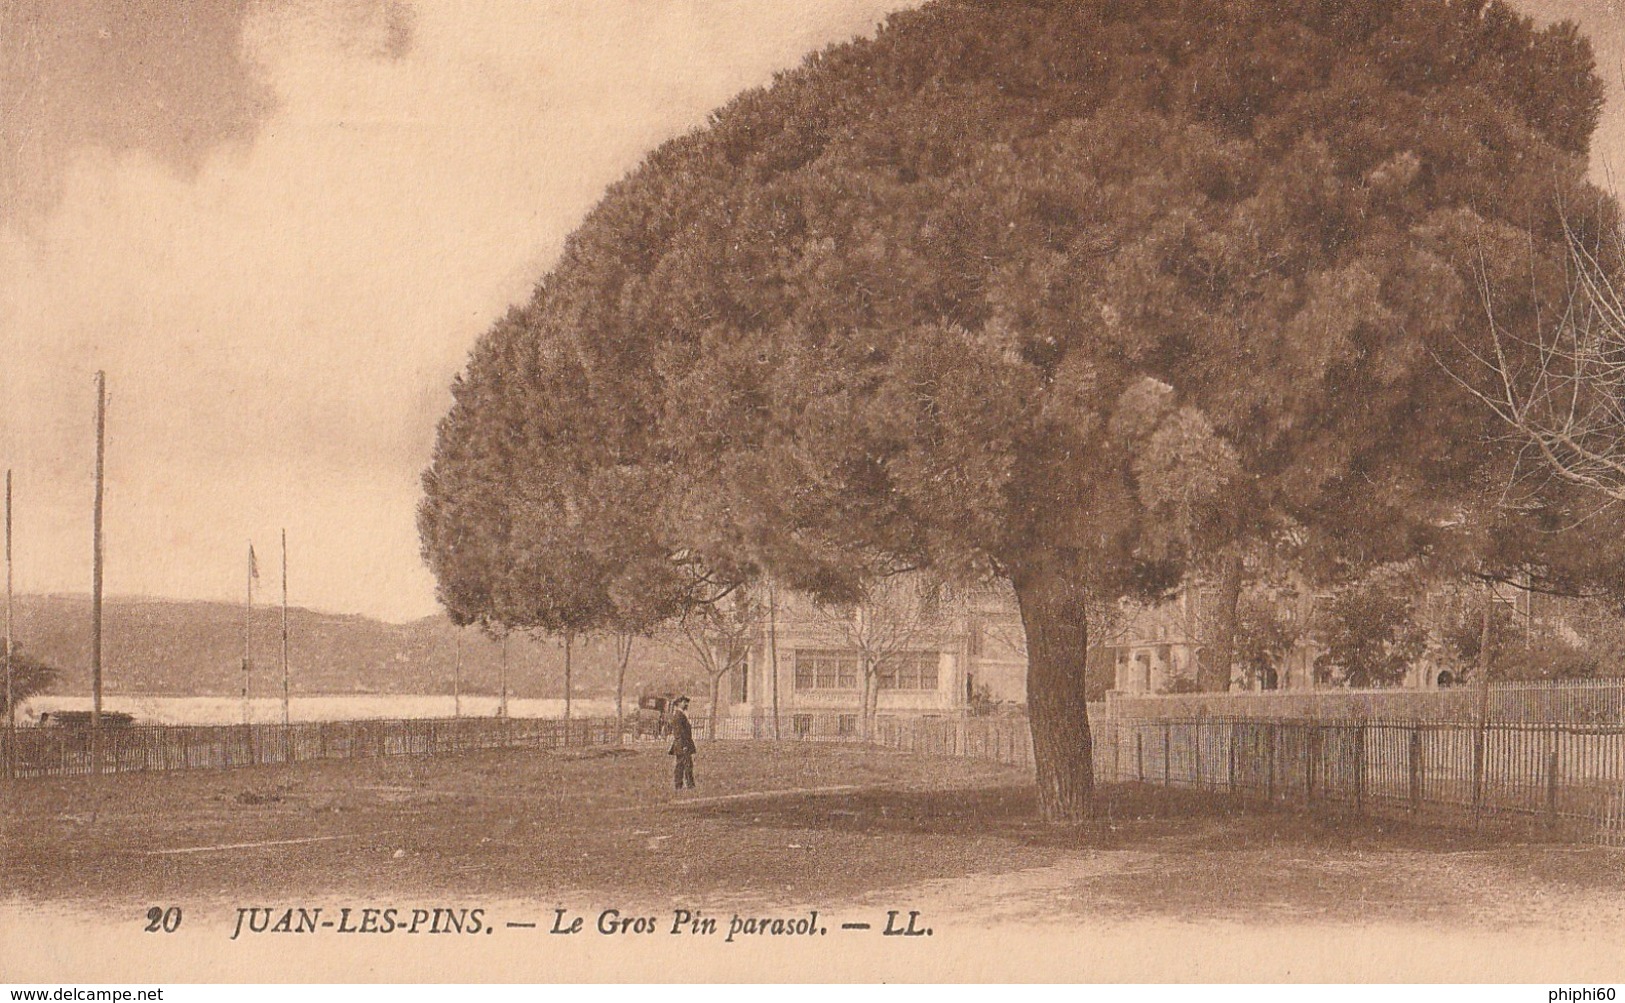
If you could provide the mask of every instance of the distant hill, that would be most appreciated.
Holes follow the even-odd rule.
[[[500,688],[501,644],[474,629],[460,630],[442,615],[397,625],[367,617],[289,609],[290,690],[296,694],[410,694],[451,693],[460,634],[463,692],[494,695]],[[229,603],[117,597],[104,600],[104,693],[157,696],[231,696],[240,693],[244,630],[242,606]],[[58,668],[60,676],[51,693],[70,695],[90,693],[90,598],[82,595],[18,596],[14,632],[19,648]],[[510,642],[508,679],[511,696],[541,698],[562,696],[564,655],[560,641],[535,641],[516,635]],[[696,672],[674,650],[652,641],[638,641],[628,670],[627,693],[634,698],[644,685],[695,687]],[[281,690],[280,607],[256,606],[249,622],[255,693],[268,696]],[[615,674],[612,649],[607,641],[576,641],[572,689],[577,696],[614,696]]]

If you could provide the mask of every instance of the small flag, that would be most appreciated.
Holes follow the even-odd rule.
[[[252,544],[250,544],[249,551],[249,563],[250,577],[256,581],[260,578],[256,555]]]

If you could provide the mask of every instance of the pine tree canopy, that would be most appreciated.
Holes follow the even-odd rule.
[[[665,144],[603,198],[533,297],[482,339],[442,428],[422,518],[427,553],[454,608],[479,606],[505,574],[527,582],[604,577],[572,563],[688,549],[728,575],[770,568],[801,587],[838,592],[879,559],[958,572],[1005,571],[1050,550],[1089,564],[1100,588],[1156,587],[1176,572],[1175,508],[1221,538],[1289,518],[1369,561],[1414,555],[1495,480],[1487,417],[1464,400],[1442,365],[1484,321],[1478,271],[1488,262],[1508,311],[1535,309],[1544,277],[1514,278],[1533,267],[1560,268],[1560,210],[1577,226],[1613,226],[1612,206],[1584,181],[1585,155],[1601,102],[1588,44],[1567,24],[1539,32],[1500,2],[1306,2],[945,2],[893,17],[875,39],[833,47],[716,113],[707,128]],[[556,620],[590,620],[607,595],[551,604]]]

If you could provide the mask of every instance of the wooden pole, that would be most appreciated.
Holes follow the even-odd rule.
[[[1475,731],[1473,753],[1473,792],[1473,815],[1475,826],[1481,821],[1487,765],[1487,744],[1490,706],[1489,685],[1490,651],[1492,614],[1496,594],[1492,584],[1488,590],[1481,623],[1480,644],[1475,671],[1478,676],[1478,692],[1477,727]]]
[[[95,378],[97,396],[95,474],[93,520],[92,643],[91,659],[92,713],[93,744],[100,744],[95,741],[101,725],[103,670],[103,576],[104,551],[103,528],[106,396],[104,371],[98,371]],[[99,770],[99,758],[94,767]]]
[[[243,654],[242,658],[243,680],[243,725],[251,725],[251,617],[256,560],[252,542],[248,546],[248,557],[246,573],[245,602],[243,621]]]
[[[1420,725],[1413,725],[1409,735],[1408,769],[1409,773],[1409,800],[1410,810],[1413,814],[1419,811],[1421,807],[1423,791],[1423,768],[1422,763],[1423,743]]]
[[[454,636],[454,678],[453,682],[454,694],[454,718],[461,718],[460,678],[462,661],[461,650],[461,628]]]
[[[1367,722],[1362,718],[1355,726],[1353,749],[1353,773],[1356,814],[1363,814],[1365,809],[1365,792],[1366,782],[1365,769],[1367,734]]]
[[[771,681],[772,723],[774,740],[781,739],[780,723],[779,666],[776,637],[776,593],[771,578],[768,583],[769,627],[769,654]]]
[[[282,601],[281,618],[282,703],[282,722],[285,728],[290,723],[289,647],[288,612],[288,567],[286,531],[284,527],[281,532],[282,555],[281,568]]]
[[[1557,809],[1559,784],[1560,756],[1555,744],[1558,733],[1554,727],[1549,733],[1554,744],[1547,752],[1545,773],[1546,787],[1545,813],[1548,826],[1552,828],[1556,827],[1558,819]]]
[[[1234,795],[1237,782],[1237,747],[1240,731],[1240,725],[1232,720],[1230,726],[1229,743],[1227,753],[1227,791]]]
[[[1271,721],[1264,725],[1264,734],[1266,742],[1266,760],[1267,764],[1266,783],[1266,801],[1274,802],[1276,751],[1278,722]]]
[[[500,670],[500,683],[499,716],[505,720],[508,716],[508,634],[504,633],[502,639]]]
[[[6,473],[5,492],[5,519],[4,524],[6,575],[4,647],[5,697],[7,713],[7,738],[6,773],[8,779],[15,777],[16,741],[16,721],[13,670],[13,579],[12,524],[12,472],[9,468]]]
[[[1318,725],[1310,724],[1305,728],[1305,797],[1306,803],[1312,804],[1314,800],[1316,759],[1317,758],[1319,733]]]

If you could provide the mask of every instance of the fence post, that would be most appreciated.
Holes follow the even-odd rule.
[[[1239,731],[1239,726],[1235,721],[1230,722],[1227,764],[1227,790],[1231,795],[1235,795],[1236,785],[1237,746]]]
[[[1274,802],[1276,746],[1276,732],[1280,726],[1278,722],[1269,721],[1264,724],[1264,735],[1266,740],[1267,762],[1266,791],[1266,801]]]
[[[1110,737],[1112,753],[1112,782],[1116,783],[1121,781],[1120,758],[1120,745],[1117,726],[1115,719],[1110,719],[1104,724]]]
[[[1357,814],[1364,814],[1365,788],[1365,769],[1367,725],[1363,719],[1357,723],[1354,738],[1354,771],[1355,803]]]
[[[1163,785],[1166,789],[1170,784],[1171,774],[1171,722],[1164,721],[1163,726]]]
[[[1487,746],[1487,721],[1481,718],[1474,734],[1473,767],[1473,784],[1472,805],[1475,828],[1481,821],[1484,797]]]
[[[1145,779],[1143,755],[1143,731],[1140,727],[1136,727],[1135,732],[1136,760],[1136,773],[1138,782],[1143,783]]]
[[[1421,725],[1413,725],[1409,739],[1408,769],[1409,775],[1409,801],[1411,813],[1415,813],[1420,810],[1422,799],[1423,778],[1422,763],[1422,751],[1423,747]]]
[[[1314,779],[1317,749],[1319,736],[1318,725],[1310,724],[1305,727],[1305,795],[1306,803],[1313,804],[1314,798]]]
[[[1557,810],[1559,781],[1558,774],[1561,759],[1555,744],[1548,750],[1546,768],[1546,788],[1545,809],[1548,828],[1556,829],[1558,820]],[[1551,734],[1555,743],[1558,734],[1554,728]]]

